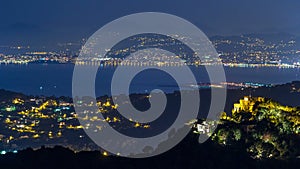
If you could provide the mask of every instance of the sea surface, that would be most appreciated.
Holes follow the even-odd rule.
[[[37,64],[19,65],[13,64],[5,65],[1,64],[0,67],[0,89],[5,89],[31,95],[62,96],[72,96],[72,77],[74,68],[74,64]],[[226,79],[227,82],[251,82],[267,84],[282,84],[300,79],[300,69],[294,68],[259,67],[253,68],[248,67],[244,68],[238,67],[225,67]],[[159,88],[166,92],[171,92],[174,90],[178,90],[175,79],[166,73],[158,70],[151,69],[151,70],[140,72],[132,81],[130,87],[130,93],[139,93],[148,92],[154,89]],[[110,88],[112,77],[115,71],[116,67],[99,67],[98,70],[95,82],[96,88],[96,96],[106,95],[110,95]],[[201,67],[190,67],[194,74],[198,83],[208,83],[209,79],[204,67],[200,66]]]

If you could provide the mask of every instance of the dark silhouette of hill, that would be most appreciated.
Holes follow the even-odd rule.
[[[17,97],[21,97],[21,98],[25,97],[25,95],[21,93],[14,92],[5,90],[4,89],[0,89],[0,101],[3,101],[10,100]]]
[[[300,159],[276,160],[253,160],[246,151],[246,147],[224,147],[211,141],[208,141],[202,144],[198,144],[198,135],[190,133],[182,142],[166,153],[153,157],[141,159],[132,159],[114,156],[104,156],[98,151],[82,152],[76,153],[69,149],[57,146],[54,148],[42,148],[38,150],[28,149],[21,151],[17,154],[9,153],[5,155],[0,155],[0,166],[4,169],[16,168],[29,169],[49,169],[60,168],[64,169],[107,168],[117,169],[121,168],[132,169],[155,169],[159,168],[182,169],[196,168],[211,169],[251,169],[262,168],[266,169],[270,168],[275,169],[289,168],[294,169],[300,167]],[[226,105],[226,109],[231,110],[233,104],[245,95],[262,96],[271,98],[280,102],[286,105],[295,106],[299,106],[300,90],[300,81],[269,88],[265,87],[257,89],[233,90],[229,90]],[[0,100],[6,100],[18,96],[27,97],[22,94],[0,90]],[[202,109],[209,105],[204,103],[210,100],[209,96],[210,94],[209,89],[201,92],[203,102],[200,103],[205,106]]]
[[[91,169],[95,168],[126,169],[155,169],[159,168],[176,169],[197,169],[201,168],[208,169],[246,169],[265,168],[280,169],[297,168],[300,164],[300,159],[293,159],[285,161],[276,160],[260,161],[256,161],[252,159],[240,148],[232,149],[228,149],[208,141],[200,145],[197,140],[197,135],[193,134],[189,134],[182,142],[172,149],[165,153],[154,157],[139,159],[134,159],[112,156],[104,156],[99,152],[95,151],[89,152],[83,152],[75,153],[69,149],[60,147],[50,148],[42,148],[38,150],[27,149],[15,154],[10,153],[0,157],[0,167],[6,169],[10,168],[35,169],[52,169],[56,168],[67,169],[83,169],[87,168]]]

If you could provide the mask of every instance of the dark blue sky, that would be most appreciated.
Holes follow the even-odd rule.
[[[208,35],[227,35],[247,33],[259,33],[284,32],[296,34],[300,34],[300,0],[200,0],[0,0],[0,15],[1,19],[0,26],[0,45],[11,44],[39,44],[44,45],[55,44],[59,42],[69,42],[78,41],[84,37],[88,37],[94,32],[106,23],[124,15],[140,12],[147,12],[151,11],[171,13],[184,18],[195,24]]]

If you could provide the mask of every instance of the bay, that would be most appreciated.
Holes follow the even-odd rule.
[[[74,66],[73,64],[34,64],[22,65],[11,64],[7,65],[0,65],[0,89],[4,89],[31,95],[62,96],[72,96],[72,78]],[[248,82],[268,84],[282,84],[300,79],[300,69],[294,68],[261,67],[260,67],[224,67],[227,82]],[[137,75],[133,80],[130,87],[130,93],[137,93],[148,92],[154,89],[159,88],[166,92],[171,92],[178,89],[176,82],[171,76],[164,72],[157,70],[148,70],[150,71],[145,71]],[[116,68],[114,67],[100,67],[98,70],[97,77],[95,82],[96,86],[96,96],[106,95],[104,94],[110,95],[110,88],[112,77]],[[204,67],[200,66],[201,67],[189,67],[195,75],[198,83],[208,83],[209,79]]]

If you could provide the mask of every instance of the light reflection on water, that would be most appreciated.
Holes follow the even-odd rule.
[[[46,95],[67,96],[71,96],[72,86],[72,74],[74,65],[70,64],[50,64],[46,65],[40,64],[16,65],[0,65],[0,88],[34,95]],[[249,67],[245,68],[237,67],[225,67],[227,82],[252,82],[268,84],[281,84],[297,80],[300,80],[300,69],[294,68],[295,69],[289,68],[282,69],[274,67]],[[175,81],[165,73],[155,70],[151,70],[141,73],[135,77],[130,88],[131,92],[147,92],[158,87],[167,92],[170,92],[177,89]],[[97,96],[106,94],[110,95],[110,88],[111,78],[116,67],[99,67],[96,82],[96,92]],[[191,67],[191,70],[195,73],[197,81],[200,83],[206,83],[210,81],[206,74],[205,68],[201,66],[199,67]]]

